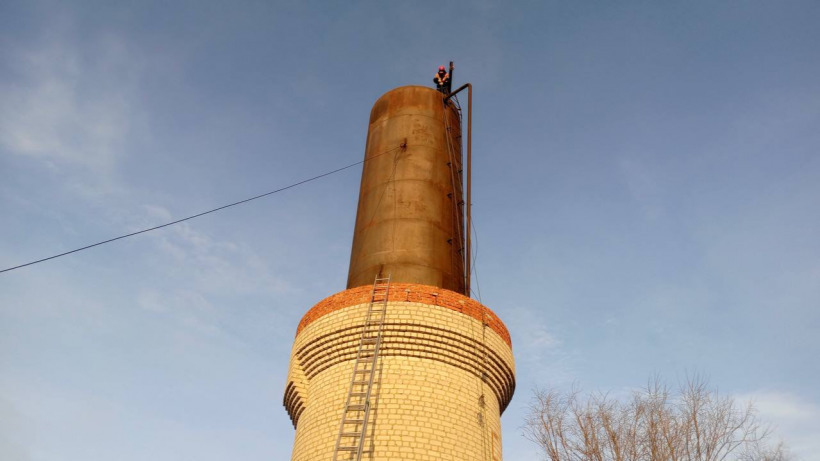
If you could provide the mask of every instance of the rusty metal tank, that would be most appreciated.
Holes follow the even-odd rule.
[[[445,103],[442,93],[427,87],[407,86],[391,90],[377,100],[371,111],[350,264],[347,288],[373,284],[374,277],[391,275],[391,281],[436,286],[461,293],[465,292],[464,249],[464,229],[462,187],[461,132],[459,113],[450,101]]]

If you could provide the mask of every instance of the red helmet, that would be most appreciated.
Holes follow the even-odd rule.
[[[439,72],[441,72],[445,71],[445,67],[443,66],[439,66],[439,69],[438,67]]]

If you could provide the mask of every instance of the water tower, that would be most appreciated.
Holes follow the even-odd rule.
[[[454,95],[468,84],[451,94],[416,85],[392,89],[377,100],[371,111],[348,278],[347,289],[324,299],[308,311],[297,326],[283,402],[296,430],[292,461],[361,460],[395,461],[418,460],[502,460],[500,416],[512,398],[515,385],[514,366],[510,337],[506,327],[492,311],[469,296],[469,206],[463,196],[461,109]]]

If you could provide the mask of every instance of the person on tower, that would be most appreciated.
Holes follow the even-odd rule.
[[[444,66],[439,66],[438,71],[435,75],[433,80],[436,85],[437,90],[445,94],[449,92],[450,86],[450,77],[446,70]]]

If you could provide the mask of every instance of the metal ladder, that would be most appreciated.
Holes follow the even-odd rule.
[[[389,291],[390,279],[389,275],[385,278],[375,278],[368,310],[354,364],[353,372],[342,417],[338,436],[334,451],[333,461],[339,461],[343,459],[361,461],[363,453],[371,406],[370,401],[380,347]],[[343,454],[349,454],[349,457],[343,458]]]

